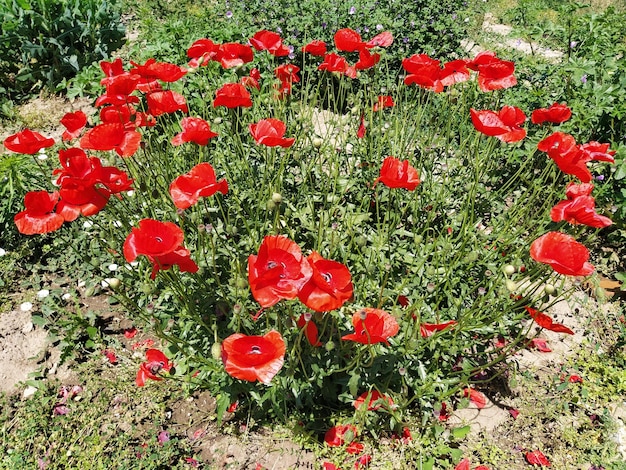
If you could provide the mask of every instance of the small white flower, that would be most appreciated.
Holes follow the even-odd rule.
[[[46,289],[43,289],[39,291],[38,290],[37,295],[38,299],[43,299],[47,297],[50,293],[50,291]]]
[[[33,307],[33,304],[30,302],[25,302],[20,305],[20,309],[22,312],[26,312],[30,311]]]
[[[93,225],[93,221],[88,220],[84,222],[83,223],[83,227],[84,229],[88,229],[92,227]]]
[[[71,298],[71,294],[70,293],[66,293],[62,295],[62,299],[66,301],[70,299]]]
[[[85,281],[81,280],[79,280],[77,284],[77,288],[78,287],[80,288],[85,287],[86,283]]]
[[[43,161],[47,160],[48,159],[48,155],[46,154],[44,149],[40,149],[39,152],[38,157],[37,155],[38,160]]]
[[[113,263],[108,266],[109,271],[111,271],[112,272],[117,270],[119,266],[117,264]]]
[[[1,248],[0,249],[0,257],[5,256],[7,253],[5,249]]]
[[[128,197],[130,197],[134,196],[135,192],[134,190],[128,190],[130,191],[126,191],[128,192],[126,193]]]
[[[118,228],[122,227],[122,222],[120,221],[115,221],[114,220],[113,225]]]

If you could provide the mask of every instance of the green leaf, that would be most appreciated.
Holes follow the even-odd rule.
[[[468,425],[459,428],[455,428],[451,430],[452,436],[456,439],[462,439],[468,435],[471,429],[472,428]]]

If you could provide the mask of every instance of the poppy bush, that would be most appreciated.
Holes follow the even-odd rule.
[[[515,65],[488,52],[447,65],[422,53],[407,56],[402,69],[392,71],[385,62],[385,50],[395,40],[389,31],[365,38],[345,28],[322,48],[319,40],[298,45],[305,51],[301,63],[291,63],[279,35],[264,30],[252,36],[251,43],[220,43],[204,37],[188,45],[188,64],[102,62],[106,92],[95,99],[100,115],[67,120],[68,137],[59,150],[60,169],[49,160],[56,188],[29,193],[15,223],[24,234],[85,230],[84,255],[121,266],[115,273],[114,293],[137,321],[144,319],[169,346],[165,352],[150,350],[136,377],[138,385],[170,375],[216,395],[219,417],[232,406],[266,418],[298,416],[312,429],[325,432],[331,423],[353,436],[382,425],[404,436],[407,417],[416,414],[423,425],[440,419],[467,397],[485,403],[478,389],[506,370],[504,360],[531,341],[537,326],[565,332],[542,311],[555,300],[543,283],[565,286],[566,276],[589,276],[594,270],[580,225],[597,219],[589,185],[579,191],[565,185],[611,162],[612,150],[600,143],[579,144],[544,123],[535,125],[525,119],[534,111],[504,106],[500,111],[475,111],[475,100],[481,99],[481,109],[499,109],[514,84]],[[344,84],[349,111],[342,116],[320,109],[320,83],[325,77]],[[7,138],[4,145],[15,152],[34,153],[51,142],[29,130]],[[561,201],[573,191],[584,193],[587,210],[567,212]],[[82,215],[94,222],[76,229],[73,221]],[[352,440],[351,449],[359,453],[363,445]],[[551,211],[565,215],[552,223]],[[305,79],[319,73],[321,80]]]

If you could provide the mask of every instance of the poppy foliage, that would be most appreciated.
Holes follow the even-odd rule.
[[[286,348],[285,342],[279,332],[272,330],[263,336],[250,336],[239,333],[234,334],[225,339],[222,344],[222,359],[227,373],[233,377],[247,381],[258,381],[267,385],[280,370],[283,365]]]
[[[575,276],[586,276],[591,274],[596,269],[588,261],[590,254],[586,247],[575,240],[572,236],[558,232],[548,232],[531,243],[530,252],[530,256],[536,261],[549,265],[557,272],[561,274]]]

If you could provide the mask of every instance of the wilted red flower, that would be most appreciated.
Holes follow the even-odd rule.
[[[300,290],[297,297],[310,309],[320,312],[326,312],[339,308],[348,300],[353,296],[353,287],[350,273],[345,265],[339,262],[325,259],[318,253],[314,251],[306,258],[312,269],[312,275],[310,279]]]
[[[355,333],[343,336],[341,340],[349,340],[364,344],[373,344],[383,342],[387,344],[389,338],[396,335],[399,331],[399,326],[397,321],[394,316],[382,310],[373,308],[365,308],[358,311],[353,314],[352,322],[355,329]]]
[[[190,257],[190,252],[183,247],[184,233],[176,224],[169,222],[162,222],[152,219],[141,219],[138,228],[132,228],[123,245],[124,258],[129,262],[133,262],[140,255],[146,256],[153,265],[151,279],[155,278],[158,270],[167,270],[173,265],[178,265],[181,272],[189,272],[194,273],[198,271],[198,266]]]
[[[109,349],[105,349],[104,351],[103,349],[103,354],[107,359],[110,364],[116,364],[118,360],[116,355],[115,352]]]
[[[215,59],[219,51],[219,45],[214,43],[212,40],[206,38],[202,38],[197,40],[191,45],[187,51],[187,57],[190,58],[188,65],[192,67],[205,66],[207,65],[209,61]]]
[[[607,217],[598,214],[595,210],[595,199],[590,195],[594,186],[590,183],[575,184],[574,182],[570,182],[566,189],[566,194],[567,200],[560,201],[552,208],[550,213],[552,221],[557,222],[564,220],[572,224],[582,224],[596,228],[602,228],[612,225],[612,221]]]
[[[200,197],[208,197],[218,192],[226,194],[228,190],[227,180],[223,179],[218,182],[213,167],[206,161],[195,166],[187,173],[178,177],[170,184],[169,191],[176,207],[183,210],[188,208],[196,203]]]
[[[539,311],[528,306],[525,306],[525,308],[529,314],[538,325],[543,328],[555,332],[560,333],[564,333],[572,335],[575,333],[571,329],[566,326],[562,324],[556,323],[547,315]]]
[[[311,317],[313,316],[309,313],[304,313],[298,318],[297,323],[297,327],[301,329],[304,328],[304,333],[308,341],[312,346],[317,347],[321,346],[323,344],[318,341],[318,331],[317,327]]]
[[[532,338],[529,342],[529,346],[532,347],[536,348],[538,351],[547,353],[552,351],[548,346],[546,340],[541,338]]]
[[[378,98],[377,102],[373,105],[373,111],[376,112],[385,108],[394,107],[395,105],[394,101],[392,96],[384,95],[380,95]]]
[[[186,113],[189,111],[184,96],[179,93],[172,90],[164,90],[162,91],[156,91],[146,94],[146,100],[149,114],[156,116],[172,113],[179,111]]]
[[[369,48],[378,47],[386,47],[390,46],[393,42],[393,37],[392,33],[388,31],[385,31],[380,33],[365,43],[365,46]]]
[[[547,467],[552,466],[550,462],[542,452],[538,450],[530,451],[526,452],[525,457],[528,463],[532,465],[547,466]]]
[[[203,119],[198,117],[186,117],[181,120],[181,126],[183,131],[172,138],[171,143],[174,145],[181,145],[187,142],[192,142],[201,145],[207,145],[209,140],[214,137],[218,136],[218,134],[211,131],[209,123]]]
[[[224,106],[228,108],[245,107],[252,107],[251,94],[246,90],[245,86],[239,83],[227,83],[216,91],[216,97],[213,103],[213,107]]]
[[[546,122],[557,124],[567,121],[572,115],[571,109],[565,104],[554,103],[548,108],[541,108],[533,111],[531,115],[531,122],[534,124],[542,124]]]
[[[259,381],[267,385],[271,382],[272,378],[277,374],[283,365],[286,348],[285,343],[279,332],[272,330],[263,336],[249,336],[239,333],[234,334],[225,339],[222,344],[222,359],[227,373],[235,378],[248,381]]]
[[[446,322],[437,324],[425,323],[420,324],[420,332],[421,336],[425,338],[430,336],[434,334],[434,333],[438,331],[442,331],[448,327],[453,326],[457,324],[457,322],[453,320]]]
[[[526,130],[518,126],[524,123],[526,117],[522,110],[513,106],[505,106],[497,113],[490,110],[485,110],[477,111],[472,108],[470,110],[472,122],[475,128],[482,133],[489,136],[493,136],[504,142],[509,143],[520,141],[526,136]]]
[[[582,378],[579,375],[573,374],[568,377],[568,382],[571,383],[582,383],[584,382]]]
[[[550,265],[557,272],[565,275],[578,276],[586,276],[592,273],[596,269],[588,261],[590,254],[586,247],[576,241],[572,236],[558,232],[548,232],[534,241],[531,245],[530,250],[530,256],[536,261]]]
[[[253,123],[249,125],[249,129],[255,141],[259,144],[271,147],[280,146],[284,148],[290,147],[295,142],[295,138],[285,138],[283,137],[286,131],[286,125],[280,120],[272,118],[268,118],[262,120],[257,123]]]
[[[157,349],[148,349],[146,352],[146,361],[142,363],[136,377],[136,385],[142,388],[145,384],[145,380],[148,379],[159,381],[163,379],[158,374],[162,371],[169,372],[173,366],[173,365],[165,355],[164,353]]]
[[[66,129],[62,135],[62,140],[67,141],[78,137],[86,125],[87,123],[87,117],[84,112],[79,110],[80,111],[66,113],[60,121],[60,122]]]
[[[549,157],[556,163],[560,170],[567,174],[575,176],[584,183],[589,183],[593,177],[585,164],[590,160],[588,155],[586,155],[576,143],[575,139],[571,135],[560,132],[555,132],[538,143],[537,149],[541,151],[547,152]]]
[[[365,120],[364,115],[360,115],[360,121],[358,129],[356,134],[357,138],[361,139],[365,137],[367,130],[366,126],[365,125]]]
[[[258,255],[250,255],[248,259],[248,280],[254,298],[262,307],[267,308],[272,306],[282,299],[294,299],[300,290],[312,276],[312,269],[308,261],[304,258],[298,245],[286,237],[282,236],[266,236],[260,246]]]
[[[53,212],[59,198],[59,192],[49,193],[45,191],[33,191],[26,193],[24,199],[25,210],[19,213],[14,216],[14,221],[19,232],[26,235],[42,234],[54,231],[60,228],[64,222],[64,218],[60,215]]]
[[[343,446],[346,442],[350,442],[359,435],[356,427],[350,423],[346,425],[337,425],[332,427],[326,432],[324,437],[324,441],[328,446],[333,447],[338,447]]]
[[[374,186],[379,182],[391,188],[403,188],[409,190],[413,190],[420,184],[419,176],[416,169],[410,165],[408,160],[403,161],[397,158],[389,156],[384,159],[379,176],[374,182]]]
[[[4,146],[9,150],[18,153],[34,155],[36,153],[41,149],[50,147],[55,144],[54,139],[45,137],[40,134],[29,129],[25,129],[6,138],[3,142]]]
[[[377,389],[362,393],[354,402],[353,405],[357,411],[367,402],[367,411],[375,411],[383,407],[389,408],[393,406],[394,402],[392,398],[387,395],[380,393]]]
[[[470,402],[474,404],[478,409],[485,408],[487,400],[484,394],[470,387],[464,388],[463,395],[465,397],[469,397]]]
[[[370,466],[372,460],[372,456],[368,454],[360,456],[355,463],[354,468],[357,470],[361,469],[361,467],[369,467],[369,464]]]
[[[314,40],[301,48],[302,52],[317,56],[325,56],[327,49],[326,42],[319,40]]]
[[[372,54],[369,50],[365,49],[359,50],[359,60],[354,67],[358,70],[365,70],[374,67],[380,60],[380,54],[376,53]]]
[[[124,335],[127,339],[131,339],[135,337],[137,333],[137,329],[134,327],[129,328],[124,330]]]
[[[134,130],[126,129],[124,125],[120,123],[105,123],[96,126],[85,133],[80,140],[79,144],[82,149],[99,150],[113,150],[122,157],[128,157],[134,154],[139,148],[141,141],[141,134]]]
[[[450,417],[451,415],[445,402],[441,402],[441,408],[438,410],[434,410],[434,414],[437,419],[442,422],[447,421]]]
[[[235,43],[225,43],[220,45],[215,59],[220,62],[223,68],[231,68],[239,66],[252,61],[254,56],[252,48],[246,45]]]
[[[289,49],[283,45],[282,40],[279,34],[268,30],[260,30],[250,40],[251,45],[257,50],[260,51],[266,50],[271,54],[277,57],[287,56],[289,53]]]
[[[344,28],[337,31],[334,36],[334,40],[336,48],[340,51],[349,52],[357,52],[365,48],[365,44],[362,40],[360,35],[355,31],[349,28]]]
[[[248,76],[244,76],[240,78],[240,83],[249,89],[251,88],[255,88],[260,91],[260,86],[259,81],[261,78],[261,74],[257,68],[252,68]]]

